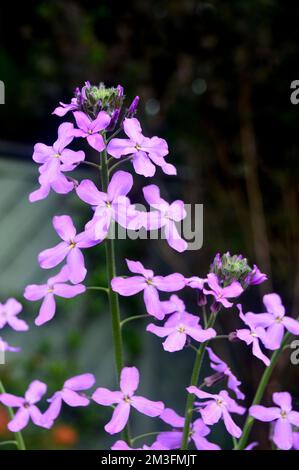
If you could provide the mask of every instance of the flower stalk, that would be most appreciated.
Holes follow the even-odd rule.
[[[8,441],[4,444],[6,444],[10,443],[11,444],[14,442],[19,450],[26,450],[26,448],[23,437],[21,431],[14,433],[15,437],[15,441]],[[15,416],[12,408],[11,407],[7,407],[8,412],[11,419],[11,421],[14,417]],[[0,381],[0,393],[6,393],[4,386],[1,380]],[[2,445],[4,445],[3,442]]]

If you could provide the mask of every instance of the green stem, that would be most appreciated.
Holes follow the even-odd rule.
[[[23,437],[20,431],[15,433],[14,433],[16,441],[16,444],[18,448],[18,450],[26,450],[26,449]],[[12,408],[11,407],[7,407],[9,415],[11,420],[14,419],[14,415],[15,416]],[[2,393],[6,393],[4,386],[1,380],[0,381],[0,392]]]
[[[121,371],[124,365],[123,356],[123,349],[120,320],[120,314],[118,294],[111,289],[111,280],[116,277],[115,256],[114,242],[113,238],[109,238],[109,233],[105,241],[106,249],[106,260],[108,287],[109,285],[108,292],[112,326],[112,332],[114,349],[114,353],[118,383],[119,383]],[[101,153],[101,166],[102,170],[101,174],[102,186],[102,191],[107,192],[109,181],[109,177],[106,151]],[[128,425],[123,432],[124,438],[130,446],[130,441]]]
[[[102,291],[108,294],[107,295],[109,294],[109,288],[102,287],[98,286],[89,286],[85,288],[88,290],[95,290]]]
[[[185,412],[185,418],[181,450],[187,450],[188,448],[189,435],[190,431],[190,426],[192,418],[194,401],[195,399],[195,395],[189,393],[187,397]],[[201,344],[197,351],[192,373],[190,385],[193,386],[197,386],[201,367],[206,347],[209,343],[208,341]],[[216,315],[211,314],[207,327],[212,327],[215,321]]]
[[[4,441],[0,442],[0,446],[12,445],[16,445],[18,448],[18,443],[14,440],[7,440],[9,441]]]
[[[120,160],[110,167],[109,172],[109,176],[113,170],[114,170],[119,166],[126,162],[130,161],[132,158],[132,156],[129,157],[120,159]]]
[[[143,315],[138,315],[129,317],[121,321],[120,325],[121,327],[122,328],[125,324],[134,320],[137,320],[141,318],[145,318],[148,317],[148,314],[141,314]]]
[[[151,432],[139,435],[131,439],[132,444],[133,444],[138,440],[148,437],[153,436],[155,436],[161,433],[163,431],[158,431],[154,432]]]
[[[260,404],[272,373],[275,366],[281,353],[284,349],[286,343],[291,335],[290,333],[286,333],[281,344],[280,348],[273,353],[271,359],[269,366],[265,370],[262,376],[258,387],[251,406]],[[243,432],[235,449],[236,450],[241,450],[246,447],[250,432],[254,422],[254,418],[248,414],[243,430]]]

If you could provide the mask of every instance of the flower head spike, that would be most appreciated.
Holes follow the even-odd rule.
[[[93,246],[97,243],[93,240],[92,241],[89,233],[86,231],[76,235],[76,230],[70,217],[66,215],[56,216],[53,219],[53,225],[55,230],[62,240],[59,244],[52,248],[44,250],[39,254],[38,259],[40,266],[45,269],[49,269],[54,267],[61,263],[66,258],[67,265],[69,269],[69,278],[72,283],[77,284],[83,281],[86,275],[87,271],[85,267],[83,255],[81,251],[82,248],[88,248]]]
[[[10,298],[3,304],[0,303],[0,329],[4,328],[5,324],[9,326],[13,329],[17,331],[26,331],[29,329],[28,325],[25,321],[18,318],[18,314],[22,311],[23,307],[15,298]]]
[[[107,147],[107,152],[113,157],[118,159],[125,155],[132,155],[132,162],[136,173],[148,177],[152,177],[155,173],[156,169],[155,165],[160,166],[164,173],[171,175],[177,174],[174,166],[166,162],[164,158],[168,153],[168,147],[165,140],[157,137],[148,138],[143,136],[141,127],[139,121],[135,118],[125,118],[123,125],[124,131],[129,138],[125,139],[115,138],[110,141]]]
[[[105,146],[104,140],[100,132],[101,131],[107,128],[110,123],[111,118],[105,111],[101,111],[96,118],[97,119],[91,120],[83,111],[75,111],[74,115],[78,129],[74,129],[72,133],[73,136],[78,137],[86,138],[88,144],[96,150],[100,152],[104,150]]]
[[[128,260],[126,260],[129,271],[138,275],[126,278],[120,277],[113,278],[110,285],[114,291],[124,296],[131,296],[143,291],[145,305],[148,313],[154,316],[160,320],[164,318],[165,314],[163,307],[159,298],[159,291],[166,292],[171,292],[178,291],[184,288],[185,284],[184,277],[178,273],[174,273],[167,276],[156,276],[153,271],[145,268],[140,262]]]
[[[278,407],[266,407],[259,405],[250,406],[249,413],[254,418],[264,422],[274,422],[273,442],[277,445],[277,447],[283,450],[288,450],[292,448],[293,444],[293,440],[292,425],[299,427],[299,412],[292,410],[292,400],[291,395],[287,392],[273,393],[273,401]]]
[[[263,353],[260,347],[259,340],[265,345],[266,335],[266,331],[261,327],[255,326],[254,322],[250,318],[247,313],[244,315],[242,311],[242,307],[239,303],[237,306],[239,310],[240,314],[239,315],[242,320],[249,328],[237,329],[236,333],[236,337],[245,342],[248,346],[252,344],[252,349],[253,355],[262,360],[267,367],[270,363],[269,358]]]
[[[139,384],[139,370],[135,367],[126,367],[122,369],[120,380],[120,391],[111,391],[105,388],[99,388],[93,393],[92,398],[95,402],[101,405],[106,406],[116,405],[112,418],[109,423],[105,426],[105,430],[110,434],[114,434],[123,430],[128,420],[131,408],[132,407],[141,413],[151,417],[155,417],[160,416],[164,408],[164,404],[161,402],[155,402],[134,394]]]
[[[205,392],[194,386],[189,386],[187,391],[196,395],[200,399],[205,402],[195,403],[199,408],[204,423],[208,425],[212,425],[216,423],[221,419],[223,419],[227,431],[234,437],[239,438],[242,433],[241,429],[235,424],[230,415],[230,413],[235,413],[242,415],[245,413],[246,409],[238,405],[228,394],[225,390],[220,391],[219,394],[212,394]]]
[[[293,318],[285,315],[285,309],[279,295],[274,293],[264,295],[263,302],[268,313],[255,314],[250,312],[246,314],[246,315],[255,326],[259,326],[265,328],[267,333],[264,341],[265,345],[268,349],[275,350],[280,347],[284,334],[285,329],[295,335],[299,335],[299,322]]]
[[[173,410],[169,408],[165,408],[160,417],[161,420],[174,428],[172,431],[161,432],[157,438],[157,442],[158,442],[170,450],[175,449],[179,449],[181,445],[183,435],[184,419]],[[191,426],[189,440],[193,440],[197,449],[200,450],[220,450],[219,446],[208,441],[205,437],[210,433],[210,429],[204,424],[203,420],[199,418],[194,421]]]
[[[155,185],[150,185],[143,188],[144,198],[154,210],[144,214],[146,214],[146,220],[144,224],[147,230],[153,230],[164,227],[165,237],[170,247],[179,252],[185,251],[188,247],[188,245],[186,241],[182,239],[176,227],[175,223],[183,220],[186,216],[186,212],[184,206],[184,202],[180,200],[176,200],[170,204],[165,201],[160,195],[160,189]]]
[[[172,352],[182,350],[186,343],[188,336],[201,343],[207,341],[216,336],[216,332],[213,328],[203,329],[199,324],[199,317],[185,312],[180,313],[175,313],[168,319],[163,327],[157,326],[152,323],[147,326],[146,330],[160,337],[167,337],[163,344],[164,351]]]
[[[237,398],[243,400],[246,396],[240,391],[239,386],[241,383],[237,378],[231,371],[228,365],[216,355],[210,347],[206,348],[211,362],[210,367],[218,373],[223,375],[228,378],[227,384],[228,388],[229,388],[235,393]]]
[[[118,171],[113,176],[108,186],[107,194],[98,190],[92,181],[88,180],[83,180],[77,188],[77,193],[80,199],[89,204],[94,208],[94,215],[91,221],[86,225],[86,229],[90,231],[94,239],[101,241],[106,237],[109,231],[111,221],[114,220],[125,228],[134,228],[133,223],[137,216],[134,206],[130,202],[127,196],[133,185],[133,179],[130,173],[123,171]]]
[[[227,300],[233,298],[240,296],[243,291],[243,289],[241,285],[238,281],[234,281],[229,285],[222,287],[219,282],[217,275],[213,273],[209,273],[207,277],[207,283],[211,290],[204,288],[203,290],[204,294],[214,296],[216,302],[221,304],[226,308],[232,307],[233,303]]]
[[[47,400],[50,404],[49,409],[44,413],[44,418],[46,422],[50,421],[54,421],[58,416],[60,412],[61,408],[63,402],[72,407],[85,407],[89,405],[90,401],[84,394],[83,392],[91,388],[95,383],[95,377],[89,373],[78,375],[71,378],[64,382],[62,390],[56,392],[52,397]]]
[[[32,420],[35,425],[48,428],[50,427],[52,423],[43,421],[43,415],[37,407],[35,403],[39,402],[45,393],[47,388],[45,384],[35,379],[30,385],[24,396],[26,397],[20,397],[7,393],[0,394],[0,403],[6,406],[18,409],[13,419],[8,424],[8,429],[12,432],[17,432],[26,427],[30,419]]]
[[[86,288],[83,284],[71,285],[66,283],[69,279],[69,266],[64,266],[58,274],[48,279],[47,283],[42,285],[28,285],[25,289],[24,296],[27,300],[32,301],[43,299],[38,316],[35,321],[35,325],[39,326],[49,321],[54,317],[56,310],[55,296],[66,298],[71,298],[85,292]]]

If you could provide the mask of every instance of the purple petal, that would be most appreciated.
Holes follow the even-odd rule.
[[[222,407],[222,414],[225,426],[227,430],[233,437],[238,438],[241,436],[242,432],[242,431],[235,423],[232,419],[226,407]]]
[[[283,316],[285,312],[285,310],[282,304],[280,296],[274,293],[270,294],[268,294],[263,296],[263,302],[268,312],[273,314],[275,317]]]
[[[43,420],[43,416],[39,409],[34,405],[33,405],[28,408],[28,409],[31,419],[35,425],[43,427],[51,427],[52,423],[44,421]]]
[[[224,408],[217,405],[216,402],[213,402],[203,408],[199,409],[203,420],[205,424],[210,425],[217,423],[220,419],[222,415],[222,411]]]
[[[164,202],[165,202],[160,196],[160,190],[158,186],[154,185],[149,185],[144,187],[143,188],[143,192],[145,200],[147,201],[149,205],[158,205]]]
[[[274,426],[273,441],[279,449],[284,450],[290,450],[293,444],[292,428],[291,425],[287,419],[279,418],[276,422]]]
[[[147,312],[158,319],[162,319],[164,318],[164,314],[160,301],[158,292],[156,288],[152,285],[145,284],[147,285],[144,289],[144,301],[146,308]]]
[[[274,322],[267,330],[264,343],[265,343],[265,345],[268,349],[275,350],[279,348],[281,344],[283,338],[284,332],[284,325],[281,323]]]
[[[146,177],[153,177],[156,171],[156,168],[153,164],[150,159],[145,152],[141,151],[139,151],[134,154],[132,161],[134,169],[137,174],[142,175]]]
[[[136,450],[132,448],[128,446],[128,445],[125,441],[119,440],[114,443],[114,444],[111,448],[111,450],[122,450],[120,451],[127,450]]]
[[[176,226],[175,223],[170,220],[169,219],[167,223],[165,226],[165,236],[169,246],[180,253],[186,251],[188,247],[188,243],[183,239],[181,237],[179,234]]]
[[[152,323],[147,326],[146,331],[150,332],[161,338],[168,336],[173,332],[173,328],[170,328],[157,326],[154,324]]]
[[[43,421],[47,423],[48,422],[52,423],[51,422],[55,420],[59,415],[61,410],[62,403],[62,399],[60,391],[54,395],[54,399],[52,399],[50,405],[47,410],[44,414],[43,417]]]
[[[154,274],[153,275],[153,271],[145,268],[144,267],[141,262],[132,260],[126,259],[126,261],[128,268],[131,272],[135,274],[139,274],[145,277],[146,278],[152,278]]]
[[[60,284],[56,284],[53,289],[53,293],[58,296],[65,298],[72,298],[76,296],[85,292],[86,291],[86,287],[82,284],[72,285],[61,283]]]
[[[38,259],[40,266],[44,269],[48,269],[52,268],[56,266],[62,262],[69,252],[69,246],[66,242],[62,242],[52,248],[43,251],[39,254]]]
[[[91,128],[93,131],[94,132],[98,132],[105,129],[110,123],[111,119],[108,113],[104,111],[100,111],[97,117],[91,124]]]
[[[24,321],[20,319],[19,320],[16,316],[12,316],[7,319],[7,321],[8,325],[13,329],[16,331],[27,331],[29,328],[28,324]]]
[[[47,197],[50,191],[50,185],[43,185],[38,189],[30,193],[29,198],[29,202],[33,203],[34,202],[44,199]]]
[[[115,434],[123,430],[127,423],[129,417],[130,411],[130,405],[127,403],[123,402],[119,404],[118,404],[113,413],[111,420],[105,426],[105,431],[110,434]]]
[[[270,422],[279,418],[280,414],[280,412],[279,408],[275,407],[266,407],[259,405],[254,405],[249,408],[249,414],[253,417],[261,421],[266,422]]]
[[[89,404],[89,399],[83,396],[72,390],[68,389],[64,389],[63,391],[62,389],[61,395],[62,399],[70,406],[73,407],[88,406]]]
[[[95,379],[94,375],[89,373],[85,373],[85,374],[78,375],[73,377],[69,379],[64,383],[64,387],[77,391],[80,390],[85,390],[91,388],[95,383]]]
[[[108,389],[100,387],[96,389],[92,396],[92,399],[97,403],[104,406],[110,406],[116,403],[121,403],[123,399],[123,393],[119,391],[111,391]]]
[[[138,388],[139,382],[139,372],[137,368],[135,367],[124,367],[121,372],[120,379],[120,385],[121,391],[125,394],[123,395],[129,396],[133,395],[137,388]]]
[[[158,442],[159,442],[168,449],[172,450],[175,449],[179,449],[181,445],[183,435],[183,431],[172,431],[168,432],[161,432],[157,437]]]
[[[45,297],[40,308],[38,317],[35,320],[35,325],[40,326],[49,321],[54,317],[56,310],[56,305],[54,296],[52,293],[48,293]]]
[[[45,296],[48,290],[48,286],[46,284],[42,285],[29,285],[25,288],[24,295],[25,299],[26,299],[30,301],[34,301],[39,300]]]
[[[118,171],[113,175],[108,187],[108,191],[107,191],[109,199],[111,202],[116,200],[119,196],[126,196],[130,191],[133,185],[133,178],[131,174],[127,172],[123,171]]]
[[[21,407],[17,412],[14,417],[8,424],[8,429],[12,432],[18,432],[27,426],[30,417],[28,409]]]
[[[282,322],[286,329],[290,332],[295,335],[299,335],[299,322],[293,318],[286,316],[284,316],[282,320]]]
[[[28,389],[25,394],[25,400],[31,404],[34,404],[38,402],[46,392],[47,388],[46,384],[38,380],[34,380],[29,386]]]
[[[82,282],[85,278],[87,273],[86,267],[85,269],[84,257],[80,249],[75,246],[74,248],[70,249],[69,253],[67,257],[67,264],[69,268],[69,276],[70,280],[73,284],[77,284]]]
[[[129,296],[134,295],[142,291],[147,285],[145,281],[144,277],[138,276],[132,276],[134,277],[127,278],[117,277],[113,279],[112,278],[111,284],[112,290],[118,293],[123,296]]]
[[[89,204],[93,206],[96,206],[106,201],[106,194],[102,192],[99,191],[93,182],[87,179],[83,180],[82,180],[78,187],[77,186],[76,192],[80,199]]]
[[[202,343],[203,342],[208,341],[212,338],[216,336],[216,332],[213,328],[203,329],[200,327],[191,327],[187,326],[189,327],[185,327],[185,330],[186,334],[190,336],[197,341]]]
[[[153,282],[155,286],[156,286],[158,290],[166,292],[172,292],[180,290],[184,288],[185,286],[185,280],[184,276],[178,273],[174,273],[167,276],[156,276],[153,278]]]
[[[72,241],[76,235],[76,230],[74,226],[73,222],[70,216],[64,215],[60,216],[57,216],[53,217],[53,225],[55,230],[62,240],[66,241],[67,242]]]
[[[288,419],[290,423],[297,427],[299,427],[299,412],[297,411],[290,411],[288,414]]]
[[[90,146],[92,147],[99,152],[102,152],[105,148],[105,144],[102,136],[98,134],[92,134],[87,136],[87,140]]]
[[[91,121],[87,115],[83,112],[79,111],[77,111],[73,113],[77,126],[82,130],[87,133],[89,129],[90,129]]]
[[[183,428],[185,419],[181,416],[179,415],[173,410],[169,408],[165,408],[161,414],[160,419],[167,424],[168,424],[176,428]]]
[[[107,150],[108,154],[112,156],[117,159],[124,155],[134,154],[136,152],[136,148],[134,144],[134,142],[129,139],[124,139],[114,138],[108,143]]]
[[[160,416],[164,409],[164,404],[160,401],[152,401],[140,396],[133,396],[131,399],[131,403],[133,407],[139,411],[141,413],[151,417],[155,417]]]
[[[33,159],[36,163],[41,163],[41,164],[45,163],[50,156],[54,153],[52,147],[44,144],[42,143],[36,143],[34,147],[34,152],[32,157]]]
[[[141,143],[139,142],[143,139],[141,126],[137,118],[125,118],[123,125],[124,129],[124,131],[128,137],[136,143]]]
[[[163,347],[165,351],[172,352],[178,351],[183,349],[184,345],[185,347],[187,337],[185,333],[182,333],[178,331],[173,331],[167,338],[163,343]]]
[[[8,393],[3,393],[1,394],[0,395],[0,402],[4,405],[10,407],[21,407],[24,403],[25,401],[23,397],[19,397]]]
[[[292,407],[292,398],[289,392],[277,392],[275,394],[274,392],[272,398],[274,403],[280,407],[285,411],[287,412],[291,411]]]
[[[268,367],[270,363],[270,359],[264,354],[261,351],[258,339],[254,337],[253,339],[252,346],[253,355],[260,359],[264,364]]]
[[[240,283],[236,281],[234,281],[228,286],[223,288],[222,290],[222,294],[226,297],[231,298],[238,297],[243,291],[243,289]]]

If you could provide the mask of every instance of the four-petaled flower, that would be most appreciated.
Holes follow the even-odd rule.
[[[213,273],[209,273],[207,276],[207,283],[211,290],[204,288],[203,290],[204,294],[209,295],[213,295],[217,303],[221,303],[226,309],[232,307],[233,303],[227,300],[233,298],[240,296],[243,291],[243,289],[241,285],[238,281],[234,281],[229,285],[225,287],[221,287],[217,275]]]
[[[160,337],[167,337],[163,344],[164,351],[173,352],[182,350],[186,343],[188,336],[201,343],[205,342],[216,336],[216,332],[213,328],[203,329],[199,324],[199,317],[185,312],[179,312],[171,315],[171,316],[166,322],[163,327],[150,323],[147,327],[146,330]]]
[[[165,276],[155,276],[153,271],[145,268],[144,267],[141,262],[133,261],[127,259],[126,261],[128,267],[131,272],[139,275],[126,278],[118,277],[112,279],[111,286],[113,290],[123,296],[131,296],[143,291],[145,305],[148,313],[158,319],[163,319],[165,315],[159,296],[158,291],[169,292],[177,291],[183,289],[185,285],[184,277],[180,273],[175,273]]]
[[[103,137],[99,132],[103,130],[109,125],[111,119],[109,115],[104,111],[100,111],[96,119],[92,121],[86,114],[81,111],[74,111],[74,115],[78,129],[75,128],[72,132],[72,136],[86,138],[89,145],[99,152],[103,151],[105,147],[105,143]]]
[[[94,375],[89,373],[79,375],[75,376],[65,381],[61,390],[56,392],[52,397],[47,400],[50,404],[49,408],[44,414],[44,418],[46,422],[53,422],[58,416],[60,412],[61,408],[63,402],[72,407],[85,407],[89,405],[90,401],[82,392],[86,390],[91,388],[95,383],[95,379]]]
[[[69,279],[69,266],[64,266],[58,274],[48,279],[47,284],[37,285],[29,285],[25,288],[24,295],[25,298],[30,301],[35,301],[44,298],[40,308],[38,317],[35,320],[35,324],[39,326],[49,321],[54,317],[56,310],[55,296],[66,298],[72,298],[86,291],[86,287],[82,284],[72,285],[66,283]]]
[[[256,419],[265,422],[270,422],[274,421],[273,440],[277,447],[283,450],[288,450],[292,448],[293,444],[293,440],[292,425],[299,427],[299,412],[293,411],[292,408],[292,400],[291,395],[287,392],[277,392],[273,394],[273,401],[278,407],[266,407],[259,405],[254,405],[250,407],[249,414]]]
[[[285,328],[294,335],[299,335],[299,322],[293,318],[285,315],[285,309],[278,294],[272,293],[263,296],[263,301],[268,313],[255,314],[250,312],[246,314],[246,315],[255,326],[260,326],[266,329],[265,345],[268,349],[275,350],[279,348],[283,338]]]
[[[149,212],[140,212],[140,216],[144,226],[148,230],[156,230],[160,228],[164,229],[165,237],[170,247],[179,252],[185,251],[188,247],[187,242],[181,238],[176,226],[176,222],[179,222],[186,217],[186,211],[184,207],[184,202],[180,200],[176,200],[170,204],[160,197],[160,189],[155,185],[147,185],[143,190],[144,197],[153,210]]]
[[[133,179],[130,173],[122,171],[118,171],[113,176],[108,187],[107,193],[99,191],[92,181],[88,180],[83,180],[78,187],[76,191],[80,199],[89,204],[94,208],[94,215],[91,221],[87,223],[86,230],[90,231],[94,239],[101,241],[106,237],[112,220],[116,221],[122,226],[126,228],[131,228],[130,223],[134,217],[138,215],[127,196],[133,185]]]
[[[53,227],[63,241],[58,244],[54,247],[43,251],[39,254],[38,259],[40,266],[45,269],[49,269],[54,267],[61,263],[66,257],[66,262],[69,269],[69,278],[72,283],[77,284],[83,281],[86,275],[87,271],[85,267],[83,255],[80,248],[88,248],[94,246],[96,243],[91,237],[89,233],[85,231],[77,235],[71,217],[66,215],[61,216],[55,216],[53,219]]]
[[[237,398],[243,400],[246,396],[240,391],[239,386],[241,383],[237,378],[231,371],[228,365],[216,355],[210,347],[206,347],[210,360],[210,367],[214,370],[219,374],[223,374],[227,379],[227,386],[235,393]]]
[[[18,432],[28,425],[30,417],[35,425],[48,428],[53,424],[44,420],[42,414],[35,404],[41,400],[41,399],[46,392],[47,386],[42,382],[35,380],[30,385],[25,394],[25,398],[6,393],[0,394],[0,403],[6,406],[18,409],[13,419],[8,424],[8,429],[12,432]]]
[[[17,331],[27,331],[29,328],[27,324],[24,320],[19,319],[17,316],[21,312],[23,308],[21,304],[17,300],[13,298],[9,298],[4,304],[0,303],[0,329],[4,328],[5,324],[9,326],[13,329]]]
[[[159,418],[164,422],[174,428],[174,430],[169,432],[170,431],[161,432],[158,436],[156,441],[171,450],[180,448],[182,442],[183,430],[185,419],[170,408],[165,408]],[[189,436],[189,440],[193,440],[195,445],[198,450],[220,450],[219,446],[208,441],[206,437],[210,432],[209,427],[205,425],[202,419],[198,418],[191,425]]]
[[[104,406],[109,406],[117,404],[110,422],[105,426],[105,430],[110,434],[114,434],[123,430],[127,423],[129,417],[131,406],[141,413],[151,417],[155,417],[160,416],[164,408],[164,404],[160,401],[156,402],[134,394],[139,384],[139,370],[135,367],[124,367],[121,372],[120,381],[120,391],[111,391],[105,388],[97,388],[91,398],[97,403]]]
[[[252,344],[252,349],[253,355],[263,361],[266,366],[270,365],[270,360],[262,351],[260,347],[259,340],[266,346],[265,342],[266,338],[266,333],[265,329],[259,326],[256,326],[248,314],[243,315],[242,307],[239,303],[237,306],[240,312],[239,316],[243,321],[249,328],[237,329],[236,332],[236,337],[245,342],[248,346]]]
[[[110,141],[107,147],[107,152],[115,158],[120,158],[126,155],[131,155],[133,166],[137,174],[138,174],[148,177],[154,176],[156,170],[155,165],[161,167],[163,172],[169,175],[176,175],[176,168],[171,164],[167,163],[164,158],[168,153],[168,146],[166,140],[156,137],[148,138],[143,136],[141,127],[139,121],[135,118],[125,118],[123,125],[124,131],[129,138],[130,139],[123,139],[115,138]]]
[[[245,413],[246,409],[237,404],[236,401],[229,397],[228,392],[224,390],[221,391],[217,394],[213,394],[205,392],[194,386],[187,387],[188,392],[196,395],[199,399],[206,400],[203,402],[196,402],[195,405],[200,407],[199,411],[205,424],[212,425],[218,422],[222,418],[228,432],[234,437],[239,438],[242,433],[241,429],[235,424],[230,415],[230,413],[235,413],[241,415]]]

